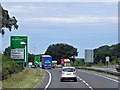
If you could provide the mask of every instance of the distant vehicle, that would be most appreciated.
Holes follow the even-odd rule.
[[[35,65],[32,65],[31,68],[35,68]]]
[[[39,66],[41,69],[42,67],[42,63],[40,61]]]
[[[116,69],[119,73],[120,71],[120,58],[118,58],[118,65],[115,66]]]
[[[64,59],[61,59],[61,65],[64,66],[71,66],[70,59],[66,58],[62,58]]]
[[[28,65],[30,67],[32,67],[33,63],[31,62],[29,62]]]
[[[42,63],[41,61],[42,67],[43,69],[47,68],[51,69],[52,67],[52,57],[49,55],[42,55]]]
[[[55,67],[55,65],[52,65],[53,70]]]
[[[58,67],[57,66],[57,61],[52,61],[52,68]]]
[[[62,65],[60,64],[56,66],[58,67],[56,68],[62,68]]]
[[[75,80],[73,81],[77,82],[77,78],[76,71],[75,67],[62,67],[61,72],[61,76],[60,81],[62,82],[64,80]]]
[[[120,72],[120,65],[116,65],[115,67],[118,72]]]

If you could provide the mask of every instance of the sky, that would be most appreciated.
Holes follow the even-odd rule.
[[[118,42],[118,2],[2,2],[2,4],[3,8],[8,10],[10,16],[14,16],[18,19],[19,30],[12,30],[12,32],[9,32],[6,28],[4,37],[2,37],[2,50],[3,50],[9,46],[10,46],[10,36],[19,35],[27,35],[29,40],[29,52],[35,54],[44,54],[49,45],[60,43],[65,43],[73,46],[78,49],[78,57],[83,58],[84,58],[85,54],[85,49],[94,49],[104,45],[110,45],[117,44]]]

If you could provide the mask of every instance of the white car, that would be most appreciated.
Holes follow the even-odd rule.
[[[77,78],[76,71],[75,67],[62,67],[61,72],[61,77],[60,81],[62,82],[64,80],[70,80],[68,79],[73,80],[76,82],[77,82]]]

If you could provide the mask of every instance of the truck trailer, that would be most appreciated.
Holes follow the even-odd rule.
[[[49,55],[42,55],[42,62],[41,62],[43,70],[44,69],[48,68],[51,69],[52,67],[52,57]]]
[[[66,58],[62,58],[61,61],[61,65],[64,66],[71,66],[70,59]]]

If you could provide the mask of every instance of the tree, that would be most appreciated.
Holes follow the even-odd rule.
[[[34,56],[36,55],[28,53],[28,60],[29,62],[33,62],[34,64]]]
[[[0,32],[3,36],[5,33],[5,29],[2,28],[8,28],[9,30],[10,31],[11,31],[13,26],[14,26],[14,29],[18,29],[17,20],[14,16],[11,18],[8,13],[8,10],[3,9],[3,8],[0,4],[0,22],[3,22],[1,23],[0,24],[1,24],[0,28]]]
[[[115,63],[118,59],[119,57],[120,59],[120,43],[118,44],[116,44],[111,46],[105,45],[100,47],[96,49],[94,49],[94,61],[96,64],[101,63],[105,64],[106,61],[104,60],[106,60],[105,57],[108,56],[110,57],[110,61],[113,62],[114,61]]]
[[[6,55],[10,56],[11,54],[11,47],[10,46],[6,48],[5,47],[4,55]]]
[[[45,53],[46,54],[47,54],[51,55],[53,59],[58,61],[59,64],[61,59],[62,58],[70,58],[74,56],[77,56],[78,55],[77,48],[74,47],[70,45],[62,43],[58,44],[53,44],[48,47]]]
[[[95,63],[98,63],[101,59],[104,64],[105,62],[105,58],[106,56],[110,56],[110,47],[107,45],[103,46],[102,46],[97,49],[94,50],[95,54],[94,57],[95,55]]]
[[[85,65],[84,60],[85,59],[80,59],[79,62],[79,66],[84,66]]]
[[[79,66],[79,61],[77,60],[74,61],[74,66]]]

